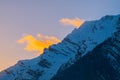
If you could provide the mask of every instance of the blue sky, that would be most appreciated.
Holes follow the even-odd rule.
[[[120,14],[120,5],[119,7],[120,0],[58,0],[60,1],[56,0],[0,0],[0,44],[0,70],[1,70],[11,65],[16,63],[18,60],[22,59],[26,59],[32,58],[36,56],[36,54],[24,50],[24,47],[25,45],[18,44],[17,41],[18,40],[22,37],[23,34],[28,34],[35,35],[39,33],[50,36],[55,36],[60,39],[62,40],[67,34],[71,32],[74,28],[73,26],[65,26],[60,24],[59,21],[60,19],[65,18],[72,18],[79,17],[80,19],[89,20],[93,20],[98,19],[105,15],[113,15]]]

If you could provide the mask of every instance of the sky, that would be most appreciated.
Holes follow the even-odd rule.
[[[100,19],[102,16],[109,15],[115,15],[120,14],[120,5],[119,7],[120,0],[0,0],[0,71],[9,67],[10,66],[15,64],[19,60],[30,59],[35,57],[39,55],[38,53],[43,51],[40,50],[43,49],[43,45],[46,49],[48,46],[44,46],[47,41],[47,45],[52,45],[53,43],[57,43],[59,42],[76,27],[79,25],[75,25],[77,20],[77,24],[81,24],[82,22],[80,21],[84,21]],[[35,49],[32,48],[36,45],[36,41],[38,46],[39,47],[35,47]]]

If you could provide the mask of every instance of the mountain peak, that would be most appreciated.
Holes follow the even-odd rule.
[[[36,58],[29,60],[23,60],[18,62],[18,63],[11,67],[5,70],[0,73],[0,80],[49,80],[61,69],[65,70],[64,69],[68,68],[75,63],[78,59],[83,57],[91,51],[98,45],[99,45],[109,38],[109,37],[113,36],[115,32],[117,32],[120,28],[120,15],[115,16],[111,16],[107,15],[99,20],[91,21],[87,21],[77,29],[75,29],[68,35],[59,43],[55,45],[50,46],[48,49],[45,49],[44,53]],[[66,65],[67,63],[67,67]]]

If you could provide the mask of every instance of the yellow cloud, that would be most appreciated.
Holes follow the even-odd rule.
[[[64,19],[60,19],[59,22],[65,25],[71,25],[78,28],[79,27],[84,23],[84,22],[85,21],[78,18],[72,19],[66,18],[62,18]]]
[[[37,34],[37,36],[35,37],[31,35],[27,35],[23,36],[19,41],[18,39],[18,43],[23,44],[23,43],[27,43],[26,47],[24,49],[28,51],[34,51],[39,53],[42,54],[44,49],[49,47],[50,45],[55,44],[60,42],[60,40],[53,36],[45,36],[41,34]]]

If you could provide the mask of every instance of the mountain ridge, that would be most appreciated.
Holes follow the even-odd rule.
[[[92,51],[95,47],[103,42],[110,37],[119,29],[120,23],[120,15],[116,15],[118,16],[106,16],[100,19],[101,20],[89,21],[85,22],[80,28],[76,29],[75,29],[66,37],[59,43],[55,45],[50,46],[49,48],[44,50],[44,53],[36,58],[29,60],[24,60],[20,61],[15,65],[14,66],[7,69],[0,73],[0,80],[50,80],[60,69],[64,69],[63,70],[70,67],[72,65],[81,57],[85,56],[88,52]],[[67,63],[67,68],[66,66]]]

